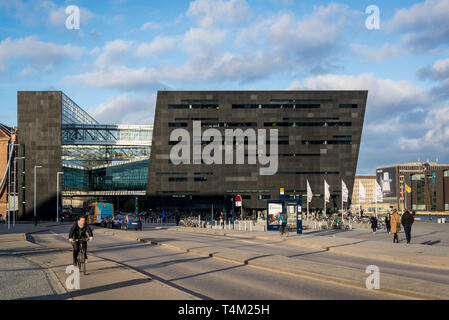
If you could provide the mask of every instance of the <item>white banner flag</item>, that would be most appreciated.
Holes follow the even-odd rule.
[[[307,179],[307,201],[309,204],[312,200],[313,194],[309,183]]]
[[[346,185],[342,179],[342,201],[344,202],[348,202],[348,190]]]
[[[366,191],[361,181],[359,181],[359,203],[367,201],[366,200]]]
[[[377,202],[383,202],[383,192],[381,187],[377,181],[376,182],[376,196]]]
[[[325,202],[329,202],[330,198],[330,195],[329,186],[326,181],[325,179],[324,182],[324,188]]]

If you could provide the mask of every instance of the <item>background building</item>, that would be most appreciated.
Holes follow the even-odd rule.
[[[331,200],[327,207],[335,210],[340,207],[341,179],[345,181],[350,192],[352,191],[360,144],[367,97],[367,91],[160,91],[157,98],[152,155],[150,166],[148,186],[149,205],[154,208],[201,209],[210,210],[212,205],[217,209],[230,208],[232,198],[239,194],[243,196],[243,206],[246,211],[266,209],[266,200],[279,198],[279,188],[285,188],[286,199],[305,199],[307,178],[315,195],[309,208],[323,209],[324,178],[330,186]],[[279,129],[278,171],[275,175],[265,176],[259,175],[260,164],[247,164],[247,157],[244,165],[209,165],[203,164],[175,165],[170,162],[170,150],[177,143],[169,142],[172,129],[185,128],[193,137],[193,121],[201,121],[202,131],[212,127],[224,134],[225,129]],[[245,144],[246,154],[248,149]]]
[[[449,165],[435,162],[412,162],[402,164],[378,167],[376,171],[377,173],[377,179],[383,190],[384,201],[388,203],[395,208],[401,210],[405,207],[411,209],[419,211],[442,211],[449,210]],[[411,187],[411,192],[404,196],[405,184]]]
[[[11,159],[9,162],[9,145],[15,142],[15,129],[2,124],[0,124],[0,216],[5,220],[8,207],[8,179],[7,172],[9,163],[14,163],[14,152]],[[16,205],[15,197],[12,195],[10,209],[15,210],[14,206]],[[11,170],[11,185],[12,186],[14,182],[13,178],[13,174]],[[13,193],[13,189],[11,186],[11,194]]]
[[[356,176],[355,178],[352,196],[352,202],[351,209],[353,213],[357,213],[359,209],[359,203],[360,205],[360,209],[366,212],[374,212],[376,209],[376,176]],[[365,191],[366,196],[365,198],[365,202],[359,202],[359,181],[363,184]],[[378,212],[383,212],[389,209],[390,204],[383,202],[377,202],[377,208]]]
[[[33,175],[35,166],[43,166],[36,171],[37,193],[37,215],[42,219],[54,219],[56,214],[57,173],[62,171],[61,185],[62,203],[67,206],[85,206],[89,200],[103,200],[116,202],[116,208],[132,202],[134,208],[135,198],[145,196],[152,135],[152,126],[117,125],[107,125],[101,124],[60,91],[18,92],[18,132],[19,154],[25,157],[23,174],[18,180],[20,187],[24,187],[19,195],[21,205],[19,214],[22,219],[30,219],[33,215],[34,183]]]

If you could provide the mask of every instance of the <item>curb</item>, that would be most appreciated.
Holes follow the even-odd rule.
[[[212,252],[208,249],[200,250],[180,247],[175,245],[162,243],[156,240],[137,238],[136,242],[146,243],[154,245],[162,246],[184,252],[198,254],[196,255],[211,257],[236,263],[239,263],[256,267],[266,270],[274,270],[298,276],[311,278],[317,280],[326,281],[343,285],[365,289],[365,281],[356,281],[345,278],[331,276],[317,272],[313,272],[306,270],[300,270],[301,266],[296,268],[285,266],[288,263],[268,263],[263,261],[264,257],[248,258],[238,258],[226,252]],[[409,278],[392,275],[383,275],[388,279],[387,283],[395,282],[409,286],[416,286],[413,288],[425,288],[431,292],[425,293],[418,293],[404,289],[398,289],[394,287],[382,287],[379,291],[392,294],[395,294],[410,298],[439,300],[444,299],[449,299],[449,287],[444,285],[422,280],[417,280]],[[367,275],[362,271],[354,268],[354,278],[361,278],[365,279]],[[288,257],[272,255],[271,258],[275,257],[286,262],[294,262]],[[435,294],[435,291],[439,292],[443,292],[444,288],[447,293],[444,297]],[[111,234],[121,239],[121,235],[117,233]],[[340,267],[340,270],[346,269],[347,270],[351,268]],[[111,235],[108,231],[100,233]],[[127,236],[125,239],[130,240]],[[317,263],[309,263],[312,265]]]
[[[449,265],[441,265],[426,261],[421,262],[419,263],[410,259],[380,254],[363,253],[363,254],[351,251],[345,250],[340,247],[335,247],[326,245],[322,245],[306,243],[296,243],[290,241],[289,243],[296,246],[326,251],[349,256],[363,258],[368,258],[385,261],[386,262],[392,262],[406,264],[410,264],[421,267],[428,267],[445,270],[449,269]],[[242,238],[250,238],[254,239],[267,240],[288,241],[290,238],[281,238],[277,239],[273,238],[255,235],[244,235],[236,233],[216,232],[217,231],[211,232],[202,230],[198,230],[191,228],[176,228],[175,230],[178,232],[184,232],[221,235],[224,236]],[[345,247],[348,247],[355,244],[349,244]],[[354,241],[359,241],[358,239],[354,239]]]

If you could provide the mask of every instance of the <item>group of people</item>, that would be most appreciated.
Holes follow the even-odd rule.
[[[393,234],[393,243],[399,243],[398,234],[401,230],[401,225],[403,226],[406,237],[407,244],[409,244],[411,240],[411,231],[414,220],[415,215],[415,211],[411,212],[407,209],[405,209],[404,213],[400,216],[396,208],[388,213],[385,218],[385,224],[388,234]],[[372,229],[374,233],[377,231],[378,225],[378,220],[376,214],[374,214],[370,219]]]

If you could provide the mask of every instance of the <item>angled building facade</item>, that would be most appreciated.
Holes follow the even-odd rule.
[[[101,124],[61,91],[26,91],[18,93],[18,131],[19,155],[26,157],[19,167],[19,214],[22,219],[31,219],[34,214],[34,172],[36,165],[36,210],[39,219],[56,219],[57,176],[60,172],[60,188],[62,203],[71,203],[74,196],[81,200],[81,205],[89,199],[115,200],[119,197],[145,196],[153,126],[109,125]]]
[[[310,183],[314,196],[309,208],[322,210],[324,197],[324,179],[330,186],[331,199],[327,207],[336,210],[340,206],[341,178],[347,185],[348,189],[352,192],[358,157],[367,98],[367,91],[160,91],[157,98],[151,161],[148,176],[148,205],[153,208],[206,209],[214,208],[230,209],[232,198],[240,194],[243,198],[243,207],[248,210],[262,210],[266,208],[266,200],[278,198],[280,188],[284,188],[286,199],[302,199],[305,204],[307,179]],[[194,125],[201,128],[200,136],[207,129],[216,129],[225,137],[229,129],[256,130],[266,130],[267,138],[271,129],[278,132],[277,171],[274,175],[260,175],[260,169],[266,167],[259,162],[250,165],[245,158],[245,164],[210,164],[202,163],[179,164],[173,163],[170,154],[174,147],[179,146],[177,141],[171,141],[170,137],[175,129],[187,129],[192,140],[190,159],[195,159],[194,145],[200,145],[204,149],[208,143],[204,138],[195,142],[199,131],[194,132]],[[244,142],[245,157],[252,152]],[[223,142],[221,150],[226,149]]]

